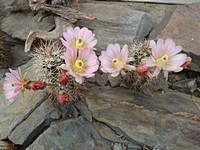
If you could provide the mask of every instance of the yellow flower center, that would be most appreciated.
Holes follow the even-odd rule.
[[[165,66],[165,65],[169,58],[168,55],[163,55],[162,57],[156,60],[156,64],[161,67]]]
[[[116,69],[122,69],[124,66],[122,62],[123,61],[118,60],[117,58],[113,58],[112,61],[113,64]]]
[[[119,61],[118,59],[114,58],[113,60],[112,58],[112,62],[115,66]]]
[[[11,84],[12,87],[14,87],[14,84]]]
[[[78,48],[82,48],[84,43],[83,43],[82,39],[78,39],[77,41],[76,39],[75,46]]]
[[[83,72],[84,68],[83,69],[84,65],[84,64],[82,60],[76,60],[74,64],[72,66],[72,70],[75,72],[80,72],[78,73]]]

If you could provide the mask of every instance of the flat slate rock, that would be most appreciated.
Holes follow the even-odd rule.
[[[94,150],[111,150],[110,143],[103,139],[96,130],[92,124],[88,121],[81,117],[74,119],[62,120],[52,123],[50,127],[33,142],[27,149],[28,150],[45,150],[49,149],[54,150]]]
[[[26,39],[28,35],[31,30],[37,30],[48,31],[52,29],[55,26],[53,16],[50,16],[43,19],[42,20],[40,23],[39,20],[42,16],[42,12],[38,12],[36,15],[34,12],[23,12],[25,13],[19,12],[15,12],[17,13],[7,13],[7,16],[1,20],[0,27],[1,25],[1,30],[5,32],[12,37],[15,38],[23,40],[27,40]]]
[[[122,7],[120,3],[82,3],[80,6],[80,11],[81,11],[96,17],[98,19],[97,20],[93,22],[85,21],[80,21],[79,25],[81,26],[85,26],[93,30],[98,40],[97,48],[99,53],[102,50],[106,50],[108,44],[113,43],[127,44],[131,44],[134,38],[140,39],[143,38],[148,35],[151,30],[153,25],[152,20],[149,14],[145,12],[135,10],[131,9],[127,6],[123,5]]]
[[[184,149],[191,150],[198,149],[200,146],[200,140],[199,135],[200,131],[199,126],[200,114],[200,110],[195,106],[200,105],[200,99],[198,98],[194,101],[191,100],[191,96],[183,93],[173,91],[169,91],[163,94],[157,94],[152,97],[141,95],[136,94],[129,90],[121,88],[115,88],[105,87],[103,88],[92,88],[86,95],[86,99],[89,108],[93,114],[93,116],[95,119],[108,125],[115,131],[119,134],[125,137],[131,141],[137,146],[146,147],[152,148],[157,146],[158,149],[163,148],[173,149],[180,150]]]
[[[47,99],[39,106],[21,123],[14,129],[8,137],[10,141],[11,141],[16,144],[23,145],[25,146],[26,145],[31,142],[37,135],[41,133],[41,131],[53,121],[60,118],[61,114],[61,113],[58,109],[54,108],[54,107],[50,99]]]

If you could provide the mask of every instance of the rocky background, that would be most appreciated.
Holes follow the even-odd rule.
[[[170,74],[169,82],[158,78],[147,87],[143,87],[145,92],[141,93],[125,88],[120,78],[108,78],[107,74],[97,73],[96,77],[88,81],[87,89],[84,93],[85,99],[70,105],[62,106],[52,102],[48,97],[45,91],[34,92],[30,91],[25,92],[24,96],[19,98],[13,103],[6,101],[1,88],[0,95],[0,149],[39,150],[145,150],[200,150],[200,51],[199,47],[200,43],[200,3],[185,5],[173,5],[142,3],[124,2],[113,2],[87,0],[80,3],[80,11],[98,17],[95,22],[82,21],[78,22],[78,25],[87,27],[93,30],[98,40],[97,51],[98,55],[110,43],[131,44],[134,39],[139,39],[146,38],[153,39],[160,38],[172,38],[177,44],[182,46],[184,50],[193,60],[189,67],[183,71],[177,74]],[[10,13],[4,9],[11,4],[13,0],[0,0],[0,29],[1,41],[3,42],[1,49],[7,50],[10,55],[10,67],[15,68],[20,66],[30,79],[33,78],[34,71],[32,68],[30,53],[24,53],[24,42],[30,30],[37,29],[49,31],[55,27],[52,16],[46,18],[38,22],[42,12],[37,13],[33,12],[24,12]],[[0,69],[0,88],[4,80],[4,75],[7,69]]]

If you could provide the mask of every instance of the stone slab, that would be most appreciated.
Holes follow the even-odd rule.
[[[51,124],[51,126],[32,143],[27,149],[28,150],[45,150],[49,149],[54,150],[94,150],[111,150],[110,143],[103,139],[102,138],[90,122],[81,117],[75,119],[61,120],[57,122]]]
[[[180,150],[185,149],[186,146],[188,150],[198,149],[200,145],[199,136],[200,131],[199,127],[200,111],[192,101],[190,95],[182,93],[172,91],[161,94],[154,94],[154,97],[139,95],[130,90],[125,89],[121,88],[112,88],[108,87],[106,88],[94,88],[86,94],[86,99],[89,108],[92,112],[95,119],[108,125],[115,131],[122,136],[123,136],[142,148],[146,147],[150,148],[157,147],[155,146],[166,148]],[[200,105],[200,103],[196,101],[197,105]],[[192,133],[194,133],[192,137]]]
[[[85,26],[89,28],[94,31],[95,34],[98,41],[97,47],[99,52],[106,49],[108,44],[112,43],[127,44],[131,44],[134,38],[140,39],[143,38],[148,35],[152,28],[153,24],[152,20],[149,14],[145,12],[131,9],[127,6],[127,8],[124,4],[122,7],[120,3],[82,3],[80,6],[80,11],[81,11],[96,17],[97,19],[96,21],[92,22],[84,21],[80,21],[79,24],[81,26]]]

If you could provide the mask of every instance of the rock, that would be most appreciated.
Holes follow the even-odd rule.
[[[17,67],[23,65],[28,62],[31,58],[31,54],[29,53],[25,53],[24,50],[24,44],[20,43],[15,44],[10,50],[13,58],[13,59],[12,63],[13,61],[12,67]]]
[[[37,21],[42,17],[42,12],[40,12],[36,14],[33,12],[24,13],[20,12],[16,12],[18,13],[8,13],[6,17],[5,18],[1,20],[1,30],[5,32],[9,35],[13,37],[13,38],[17,38],[25,41],[28,35],[31,30],[36,30],[49,31],[55,26],[53,18],[53,16],[50,16],[43,19],[42,20],[41,22]]]
[[[6,139],[9,134],[21,123],[36,109],[46,98],[46,92],[44,91],[32,91],[26,90],[23,94],[19,95],[16,100],[12,103],[7,101],[3,94],[0,98],[0,118],[1,122],[0,133],[0,140],[2,139]],[[29,79],[34,79],[29,77],[35,75],[35,71],[30,68],[32,67],[31,63],[27,63],[27,64],[22,66],[21,69],[23,73],[28,72],[27,76],[25,76]],[[0,87],[4,86],[3,85],[4,79],[1,79],[0,82]]]
[[[89,111],[87,107],[83,101],[79,101],[74,104],[77,109],[77,110],[81,116],[90,122],[92,122],[92,115],[90,111]]]
[[[196,77],[198,78],[196,80],[199,87],[200,87],[200,75]]]
[[[73,104],[61,105],[57,104],[55,105],[59,105],[56,107],[59,107],[60,110],[62,114],[63,119],[64,118],[71,117],[75,117],[75,118],[79,116],[79,113]]]
[[[143,148],[145,147],[149,149],[157,146],[161,147],[162,146],[166,148],[166,144],[168,147],[168,149],[175,149],[179,150],[187,148],[188,150],[199,149],[200,143],[198,133],[200,132],[199,125],[200,113],[198,109],[191,100],[191,96],[186,94],[174,91],[170,91],[163,94],[158,93],[154,95],[154,97],[145,96],[138,93],[134,93],[130,90],[125,89],[121,88],[115,88],[105,87],[103,88],[92,88],[86,95],[86,100],[88,104],[88,107],[92,112],[95,119],[107,125],[111,128],[118,134],[123,136],[131,141],[137,146]]]
[[[97,121],[97,122],[94,123],[95,128],[96,128],[99,133],[103,138],[108,140],[111,141],[121,143],[125,142],[124,141],[124,139],[122,138],[108,126],[102,123]]]
[[[187,77],[186,73],[181,73],[183,72],[179,73],[175,73],[169,74],[168,79],[168,81],[171,83],[175,83],[175,82],[183,80],[187,78]]]
[[[6,7],[4,6],[10,6],[14,0],[8,0],[10,1],[6,0],[1,0],[0,2],[0,6]]]
[[[108,74],[102,73],[104,74],[99,74],[99,72],[96,76],[96,80],[97,84],[101,86],[105,86],[107,84],[108,80]]]
[[[108,44],[112,43],[127,44],[131,44],[133,40],[133,39],[137,38],[139,39],[143,38],[148,35],[152,28],[153,24],[153,23],[149,14],[145,12],[130,9],[129,7],[124,7],[120,6],[124,3],[84,3],[80,5],[80,11],[81,11],[96,17],[98,19],[97,20],[91,23],[92,22],[84,21],[80,21],[79,25],[81,26],[85,26],[93,30],[98,40],[98,42],[97,47],[99,54],[101,50],[106,50]]]
[[[58,150],[81,150],[93,150],[111,150],[109,143],[103,139],[101,137],[91,123],[81,117],[79,117],[80,118],[66,120],[62,120],[51,124],[51,126],[33,142],[27,149],[28,150],[33,150],[35,149],[40,150],[45,149]]]
[[[190,94],[194,92],[197,88],[197,86],[196,79],[187,79],[185,80],[181,80],[183,81],[176,82],[172,84],[172,89],[173,89],[186,93]]]
[[[23,145],[25,146],[32,142],[33,142],[34,138],[38,135],[53,121],[60,118],[61,114],[61,113],[58,109],[54,108],[54,107],[50,99],[46,99],[43,103],[34,110],[25,120],[15,127],[14,132],[13,130],[9,136],[8,135],[9,140],[10,140],[16,144]]]
[[[159,93],[163,93],[168,91],[168,83],[164,78],[160,77],[153,79],[148,81],[141,86],[140,88],[141,92],[145,94],[150,96],[154,96],[154,94]]]
[[[119,85],[120,85],[121,81],[122,81],[122,77],[120,76],[115,77],[109,76],[108,79],[111,86],[111,87],[115,87]]]
[[[192,60],[188,67],[186,68],[193,71],[200,72],[200,63],[199,62],[200,58],[199,54],[198,56],[192,53],[187,53],[189,57],[190,56],[192,59]]]
[[[115,143],[113,147],[113,150],[123,150],[122,146],[123,147],[120,143]]]
[[[150,38],[152,39],[161,38],[172,38],[177,44],[178,45],[182,46],[184,51],[187,52],[192,53],[191,57],[193,58],[192,62],[189,68],[189,69],[200,72],[200,66],[198,62],[198,61],[200,57],[200,53],[198,45],[200,45],[200,40],[199,42],[200,34],[200,25],[199,27],[200,17],[199,13],[200,9],[200,2],[196,4],[178,6],[171,15],[171,17],[166,18],[162,21],[158,27],[158,28],[153,29],[155,30],[150,34]],[[194,55],[195,56],[196,54],[197,58],[192,56]],[[192,65],[193,62],[197,62],[196,63]],[[162,26],[162,27],[159,26],[163,25]]]
[[[200,88],[197,88],[193,93],[193,95],[200,98]]]
[[[7,69],[0,69],[0,80],[4,77],[6,70]]]

